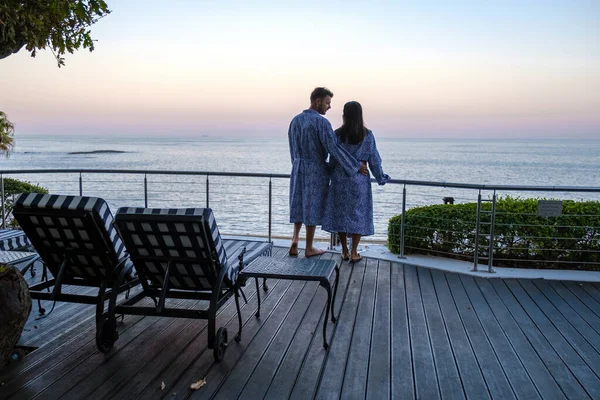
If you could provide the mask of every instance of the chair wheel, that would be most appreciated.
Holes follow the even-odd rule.
[[[21,360],[25,355],[25,351],[21,349],[14,349],[10,356],[10,361],[13,362]]]
[[[226,328],[222,327],[217,330],[217,332],[215,337],[215,341],[213,349],[213,353],[215,361],[220,362],[224,357],[225,352],[227,347],[227,339],[228,337]]]
[[[99,351],[103,353],[107,353],[113,348],[114,344],[118,339],[119,335],[116,329],[116,319],[113,317],[104,317],[103,322],[100,327],[97,327],[96,336],[96,344]]]

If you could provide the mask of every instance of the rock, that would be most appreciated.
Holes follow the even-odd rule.
[[[24,326],[29,316],[32,306],[32,302],[27,283],[20,273],[19,270],[12,266],[0,265],[0,370],[3,369],[20,337]]]

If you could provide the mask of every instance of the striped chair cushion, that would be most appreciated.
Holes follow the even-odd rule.
[[[228,263],[234,267],[233,270],[236,274],[236,280],[239,273],[239,260],[238,258],[241,252],[245,250],[244,256],[243,258],[244,266],[248,265],[258,257],[265,255],[271,255],[272,243],[268,242],[239,240],[225,239],[223,241],[228,259]]]
[[[68,276],[100,280],[114,277],[120,270],[115,270],[118,261],[127,255],[123,244],[113,224],[113,217],[107,204],[102,198],[79,196],[51,195],[30,193],[19,196],[14,207],[15,216],[36,249],[50,270],[55,276],[64,258],[65,252],[68,248],[72,255],[67,272]],[[128,261],[125,266],[130,267],[132,262]]]
[[[14,250],[23,247],[31,245],[30,241],[22,230],[10,229],[0,229],[0,250],[5,251]]]
[[[212,290],[215,285],[221,268],[226,268],[226,282],[231,285],[237,281],[237,265],[229,263],[215,219],[211,209],[205,208],[169,209],[147,208],[120,208],[116,215],[116,224],[137,269],[140,278],[162,286],[169,261],[174,263],[170,275],[169,287],[173,289],[196,290]],[[215,254],[215,260],[211,258]]]

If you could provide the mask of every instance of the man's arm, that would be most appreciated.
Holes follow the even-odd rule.
[[[320,141],[332,158],[333,156],[340,165],[348,176],[352,176],[358,172],[364,175],[368,175],[368,169],[361,161],[357,160],[349,153],[347,151],[337,144],[337,140],[335,134],[329,121],[322,117],[317,123],[317,129]]]

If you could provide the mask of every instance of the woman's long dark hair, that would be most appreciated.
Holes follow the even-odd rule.
[[[343,115],[343,125],[335,131],[336,134],[343,143],[357,144],[361,143],[367,135],[367,130],[364,124],[362,112],[362,106],[357,101],[352,101],[344,104]]]

